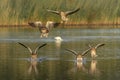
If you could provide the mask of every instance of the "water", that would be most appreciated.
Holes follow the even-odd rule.
[[[120,44],[120,29],[82,29],[76,28],[78,29],[53,29],[50,33],[48,38],[40,38],[40,34],[38,30],[33,28],[25,27],[12,27],[10,28],[1,28],[0,31],[0,80],[119,80],[120,78],[120,48],[119,50]],[[83,63],[78,62],[77,63],[74,55],[66,51],[65,49],[72,49],[78,52],[82,52],[87,49],[88,49],[88,45],[90,44],[94,46],[99,43],[105,43],[105,46],[98,48],[97,53],[98,57],[96,59],[92,60],[89,52],[84,59]],[[38,52],[38,56],[37,60],[33,61],[31,61],[30,54],[28,50],[22,46],[17,43],[20,42],[28,46],[33,50],[38,46],[38,44],[42,45],[43,43],[47,43],[47,45],[46,46],[41,48]],[[57,36],[61,36],[63,40],[62,42],[56,42],[53,38]]]

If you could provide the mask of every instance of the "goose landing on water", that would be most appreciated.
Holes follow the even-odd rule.
[[[72,11],[68,11],[64,12],[65,11],[59,11],[49,10],[46,11],[51,12],[60,16],[62,21],[63,22],[67,22],[68,20],[67,16],[77,12],[81,9],[79,8],[76,9]]]
[[[22,43],[18,42],[19,44],[23,46],[23,47],[28,49],[31,55],[31,58],[32,60],[37,59],[37,55],[38,55],[37,51],[41,48],[47,45],[46,43],[43,44],[38,46],[37,48],[36,46],[36,48],[33,52],[30,47],[27,46]]]
[[[101,43],[103,44],[98,44],[94,47],[92,47],[89,43],[89,46],[91,50],[91,57],[93,58],[97,57],[96,50],[98,48],[105,45],[106,44]]]
[[[40,21],[36,21],[38,22],[29,22],[28,24],[33,27],[38,27],[41,34],[40,36],[41,38],[44,37],[48,37],[48,35],[51,29],[57,27],[60,23],[55,22],[51,21],[47,21],[46,24],[44,24]]]
[[[76,60],[80,62],[83,62],[83,57],[87,54],[90,49],[90,48],[86,50],[82,53],[77,53],[77,52],[73,50],[67,49],[66,50],[72,53],[76,56]]]
[[[38,45],[35,50],[36,51],[32,51],[30,47],[27,46],[22,43],[18,42],[19,44],[23,46],[23,47],[28,49],[31,55],[30,60],[30,66],[28,70],[29,75],[32,71],[33,68],[35,70],[33,71],[37,74],[38,74],[37,65],[38,60],[37,59],[37,55],[38,55],[37,51],[41,48],[47,45],[45,44],[47,43],[41,44],[43,45]]]

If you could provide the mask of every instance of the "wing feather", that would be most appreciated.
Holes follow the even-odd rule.
[[[22,43],[18,42],[19,44],[28,49],[31,54],[32,54],[32,49],[31,51],[30,47],[27,46]]]
[[[32,27],[41,27],[42,26],[42,22],[41,21],[38,21],[34,22],[29,22],[28,24]]]
[[[80,10],[80,8],[78,8],[72,11],[68,11],[64,13],[66,13],[66,15],[70,15]]]
[[[98,43],[95,47],[95,49],[96,49],[100,47],[106,45],[103,43],[99,44]]]
[[[77,52],[73,50],[68,49],[64,49],[74,54],[75,55],[77,55]]]
[[[90,47],[89,49],[85,50],[82,54],[82,56],[86,55],[91,49]]]
[[[56,28],[60,23],[55,22],[51,21],[47,21],[46,26],[49,30],[52,28]]]
[[[44,44],[40,45],[35,49],[34,53],[37,53],[38,50],[43,47],[47,45],[45,42]]]
[[[58,15],[59,15],[59,13],[61,12],[52,10],[48,10],[46,11],[54,13]]]

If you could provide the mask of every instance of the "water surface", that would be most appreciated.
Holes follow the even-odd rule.
[[[53,29],[50,33],[48,38],[40,38],[40,35],[39,30],[33,28],[25,27],[10,27],[5,28],[5,27],[0,29],[0,79],[3,80],[119,80],[120,78],[120,35],[120,29],[78,29],[80,28],[74,29],[75,28],[69,29],[63,29],[59,28]],[[67,49],[65,48],[72,49],[78,52],[82,52],[90,47],[87,46],[90,44],[94,46],[99,43],[105,43],[105,46],[101,47],[97,50],[97,53],[98,57],[94,60],[91,59],[90,53],[89,53],[85,56],[85,60],[83,64],[79,63],[76,62],[75,57],[74,55],[64,50]],[[46,46],[42,48],[38,51],[38,57],[37,61],[31,62],[30,59],[30,54],[28,50],[17,43],[18,41],[27,45],[33,50],[40,44],[41,46],[43,43],[47,43],[47,46]],[[63,40],[62,42],[56,42],[53,38],[57,36],[61,36]]]

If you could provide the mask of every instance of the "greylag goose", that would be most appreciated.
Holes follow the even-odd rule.
[[[43,44],[36,47],[36,48],[33,52],[30,47],[27,46],[22,43],[18,42],[19,44],[23,46],[23,47],[28,49],[31,55],[31,59],[37,59],[37,54],[38,56],[37,52],[39,49],[47,45],[46,43]]]
[[[38,27],[41,34],[40,37],[48,37],[48,35],[51,29],[57,27],[60,23],[55,22],[51,21],[47,21],[46,24],[44,24],[40,21],[35,21],[37,22],[29,22],[28,24],[32,27]]]
[[[93,58],[97,57],[96,50],[98,48],[105,45],[106,44],[100,43],[102,44],[98,44],[94,47],[92,47],[89,43],[89,46],[91,50],[90,53],[91,51],[91,57]]]
[[[75,13],[79,11],[81,9],[79,8],[76,9],[71,11],[64,11],[66,12],[62,11],[56,11],[52,10],[48,10],[46,11],[51,12],[60,16],[63,24],[63,22],[65,22],[69,21],[68,20],[67,16]]]
[[[76,56],[76,60],[82,62],[83,61],[83,57],[87,54],[90,49],[91,48],[88,49],[81,53],[77,53],[77,52],[73,50],[67,49],[66,50],[72,53]]]

